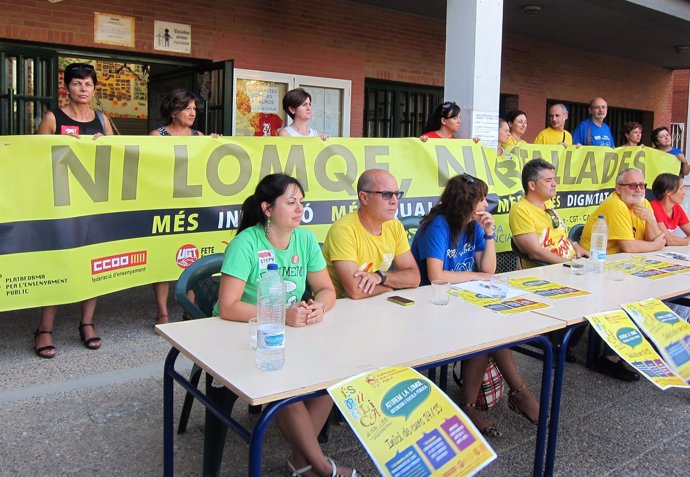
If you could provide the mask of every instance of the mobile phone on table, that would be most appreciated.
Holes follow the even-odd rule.
[[[387,298],[388,301],[404,306],[409,306],[415,303],[413,300],[399,296],[391,296]]]

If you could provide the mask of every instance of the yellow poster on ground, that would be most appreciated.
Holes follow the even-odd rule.
[[[434,140],[423,143],[417,138],[383,139],[247,137],[240,138],[125,136],[109,136],[96,139],[43,134],[39,136],[5,136],[0,141],[0,311],[73,302],[140,285],[176,279],[187,266],[201,256],[222,252],[236,233],[241,205],[262,177],[279,171],[297,178],[306,190],[303,222],[322,242],[332,222],[358,207],[356,184],[362,171],[373,168],[385,169],[395,176],[404,196],[397,205],[397,218],[425,215],[433,207],[450,176],[466,172],[485,181],[489,185],[488,202],[496,224],[496,243],[498,252],[510,250],[509,209],[522,196],[521,169],[527,160],[541,156],[555,165],[560,188],[554,203],[567,227],[586,221],[589,213],[611,192],[616,175],[622,169],[633,166],[644,169],[648,184],[661,172],[677,172],[677,161],[673,156],[648,148],[614,150],[595,147],[570,148],[524,145],[514,147],[509,155],[497,156],[496,151],[469,140]]]
[[[690,382],[690,323],[680,318],[660,300],[650,299],[642,301],[621,305],[644,333],[654,344],[656,348],[669,366],[677,372],[686,382]]]
[[[651,346],[628,316],[622,309],[609,312],[585,316],[592,326],[606,343],[623,359],[637,370],[641,374],[662,390],[672,387],[688,387],[687,383],[667,365]]]
[[[429,380],[413,369],[405,367],[389,367],[355,376],[328,388],[328,392],[376,465],[381,475],[389,477],[464,476],[474,475],[496,458],[496,454],[473,424],[449,398]]]
[[[589,295],[590,293],[586,291],[577,289],[545,280],[535,277],[525,277],[523,278],[511,278],[509,281],[510,286],[544,297],[556,300],[573,297]]]

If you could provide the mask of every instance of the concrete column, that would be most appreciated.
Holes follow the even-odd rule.
[[[447,0],[446,37],[445,74],[444,96],[446,101],[454,101],[462,108],[461,116],[462,124],[459,135],[464,138],[479,137],[484,145],[494,147],[497,143],[501,64],[503,0]]]

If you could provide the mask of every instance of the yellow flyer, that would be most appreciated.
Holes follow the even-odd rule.
[[[644,333],[654,344],[661,355],[669,366],[677,372],[686,382],[690,382],[690,323],[681,319],[661,301],[656,299],[649,299],[643,301],[621,305]]]
[[[633,256],[625,259],[607,263],[606,267],[609,268],[616,266],[627,274],[643,278],[655,280],[671,277],[679,274],[690,273],[690,267],[684,265],[652,259],[646,259],[643,257],[637,257]]]
[[[549,308],[548,304],[538,302],[519,296],[511,298],[499,299],[466,290],[458,289],[452,289],[450,293],[471,304],[505,315],[509,315],[546,308]]]
[[[616,310],[587,316],[588,321],[601,337],[616,353],[656,386],[663,390],[672,387],[688,387],[687,383],[670,368],[654,350],[647,340],[641,334],[635,325],[623,310]]]
[[[328,388],[328,392],[375,463],[381,475],[391,477],[472,476],[495,459],[496,455],[477,429],[452,401],[428,379],[409,367],[389,367],[355,376]]]
[[[577,289],[538,278],[534,277],[524,277],[522,278],[513,278],[509,280],[510,286],[538,295],[544,297],[556,300],[561,299],[579,296],[589,295],[590,293],[586,291]]]

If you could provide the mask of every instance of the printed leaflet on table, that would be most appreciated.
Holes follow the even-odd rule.
[[[358,375],[328,388],[328,392],[371,457],[382,475],[392,477],[422,477],[434,475],[453,476],[469,476],[475,474],[496,458],[496,454],[473,424],[447,396],[425,377],[409,367],[390,367]]]
[[[579,296],[589,295],[590,293],[586,291],[577,289],[538,278],[534,277],[527,277],[523,278],[513,278],[509,280],[511,286],[540,296],[556,300],[561,299]]]
[[[504,315],[508,315],[550,307],[549,305],[526,298],[520,296],[525,294],[525,291],[508,286],[506,298],[495,298],[493,295],[494,291],[490,282],[484,281],[471,281],[452,285],[450,293],[461,298],[464,301],[469,303]]]
[[[621,305],[644,333],[654,344],[661,355],[669,366],[677,372],[686,382],[690,382],[690,324],[679,317],[661,301],[656,299],[649,299],[642,301]]]
[[[623,359],[635,368],[645,377],[662,390],[672,387],[688,387],[688,384],[669,367],[654,350],[635,325],[623,310],[617,310],[586,316],[588,321],[606,343]]]

